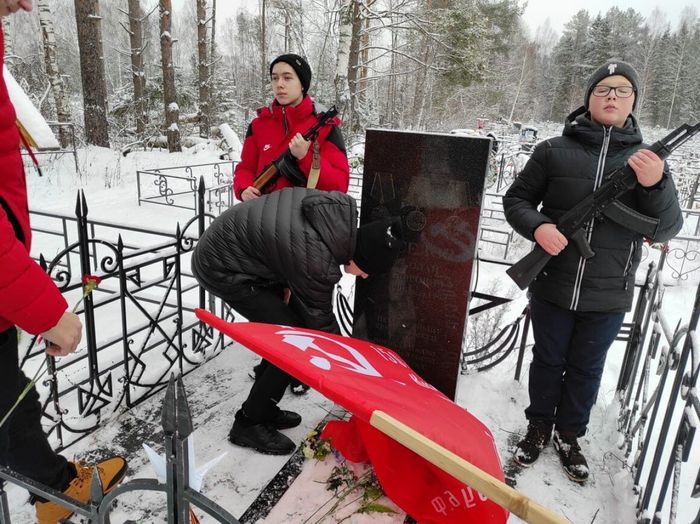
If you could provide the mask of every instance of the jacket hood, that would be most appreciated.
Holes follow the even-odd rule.
[[[344,193],[334,192],[314,192],[302,199],[302,209],[305,217],[319,235],[332,254],[338,264],[347,264],[352,258],[356,242],[358,213],[356,203],[353,197]]]
[[[583,106],[581,106],[566,117],[563,136],[568,136],[576,139],[586,144],[597,147],[601,146],[605,138],[605,134],[603,131],[605,126],[595,123],[591,118],[590,112]],[[631,113],[627,119],[623,128],[612,126],[611,129],[609,148],[615,150],[628,148],[642,143],[642,134],[635,116]]]

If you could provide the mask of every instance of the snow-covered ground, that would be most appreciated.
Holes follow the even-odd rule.
[[[282,467],[288,458],[265,456],[229,444],[227,437],[234,412],[243,400],[251,384],[248,373],[258,358],[245,348],[235,345],[184,378],[193,417],[197,462],[202,463],[225,452],[226,456],[206,475],[202,492],[237,517],[250,505],[259,492]],[[30,168],[28,176],[31,209],[70,214],[74,213],[76,189],[84,188],[91,218],[174,231],[177,222],[185,223],[193,212],[153,205],[137,206],[136,169],[217,162],[219,150],[205,145],[184,153],[134,152],[123,158],[119,152],[93,147],[78,151],[81,177],[76,177],[72,158],[65,157],[44,168],[45,176],[41,179]],[[591,467],[591,479],[584,487],[572,483],[565,475],[552,448],[547,447],[538,463],[517,475],[517,488],[540,503],[562,514],[575,523],[635,523],[634,497],[631,473],[621,468],[615,427],[618,408],[613,395],[624,347],[618,342],[610,352],[598,402],[593,411],[588,435],[581,440]],[[476,415],[491,429],[504,465],[509,460],[512,443],[525,428],[523,410],[527,404],[527,366],[520,383],[513,380],[516,355],[511,355],[507,360],[488,372],[460,375],[456,402]],[[162,452],[162,431],[159,424],[162,394],[118,416],[91,436],[69,449],[67,454],[89,459],[114,452],[124,454],[129,462],[131,478],[156,477],[140,445],[145,442]],[[111,522],[163,522],[164,497],[152,492],[120,497]],[[334,406],[312,390],[306,397],[285,396],[282,407],[300,412],[305,420],[301,426],[286,433],[299,443]],[[266,521],[271,524],[304,522],[298,500],[305,500],[313,507],[323,504],[327,497],[315,490],[293,494],[282,501]],[[13,523],[33,522],[33,513],[22,490],[11,487],[9,491]],[[695,289],[676,287],[668,291],[667,303],[675,304],[683,318],[688,319]],[[345,522],[395,522],[403,520],[399,516],[366,514]],[[507,281],[503,275],[484,266],[480,279]],[[302,475],[317,479],[325,466],[314,468],[307,465]],[[520,293],[510,312],[518,313],[524,304],[524,296]],[[38,241],[33,250],[38,254],[42,248]],[[696,506],[686,513],[695,516]],[[509,522],[521,522],[515,516]]]

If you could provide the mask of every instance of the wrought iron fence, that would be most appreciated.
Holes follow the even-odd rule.
[[[164,205],[192,210],[196,213],[204,212],[213,213],[217,215],[234,204],[232,185],[233,172],[236,162],[232,161],[223,161],[212,163],[188,166],[177,166],[137,171],[137,189],[139,206],[143,203],[151,204]],[[209,187],[204,189],[205,195],[203,202],[204,206],[200,210],[198,195],[199,185],[204,186],[208,184]]]
[[[172,233],[158,232],[88,219],[87,200],[82,192],[78,194],[75,218],[39,213],[46,223],[39,232],[54,236],[62,247],[52,260],[39,259],[69,301],[76,303],[82,298],[82,276],[95,274],[101,278],[100,286],[84,299],[77,312],[83,317],[86,347],[77,353],[56,361],[35,344],[36,339],[29,341],[21,360],[22,368],[33,374],[47,357],[50,371],[43,384],[50,393],[43,406],[43,421],[49,434],[54,437],[59,451],[84,438],[97,428],[103,420],[122,409],[133,407],[165,387],[169,373],[186,374],[221,351],[226,342],[210,328],[200,323],[194,316],[195,307],[207,307],[225,318],[233,319],[233,313],[225,304],[206,294],[189,271],[189,254],[211,215],[202,212]],[[202,183],[197,193],[199,209],[204,208],[205,188]],[[61,225],[57,228],[51,228],[50,218]],[[129,244],[123,239],[131,235]]]
[[[654,282],[646,288],[644,304],[638,308],[638,323],[630,338],[618,381],[617,392],[621,405],[617,426],[622,435],[619,446],[634,475],[635,490],[638,495],[637,506],[637,521],[642,524],[667,522],[671,524],[677,523],[679,504],[700,495],[700,467],[688,464],[690,456],[699,457],[699,447],[695,435],[700,417],[700,405],[696,389],[700,365],[700,341],[697,336],[698,319],[700,315],[700,287],[698,288],[689,323],[672,327],[662,308],[663,288],[659,272],[653,272],[648,280]],[[681,489],[682,478],[688,481],[692,488]],[[700,510],[692,521],[700,521]]]
[[[162,424],[164,435],[165,461],[165,483],[155,479],[132,479],[118,486],[107,494],[103,494],[97,469],[93,470],[92,486],[90,500],[84,503],[71,498],[60,492],[38,483],[5,467],[0,467],[0,524],[11,524],[8,500],[3,484],[6,481],[26,489],[33,495],[61,504],[89,522],[97,524],[109,524],[113,501],[128,492],[149,491],[158,491],[166,494],[167,524],[190,524],[190,507],[194,506],[220,522],[226,524],[239,524],[238,520],[223,508],[190,486],[188,438],[194,432],[184,386],[180,375],[176,381],[171,374],[167,387],[162,410]]]
[[[58,135],[62,145],[59,149],[45,150],[33,150],[32,152],[35,156],[50,155],[50,157],[57,158],[70,153],[73,157],[76,173],[79,173],[77,153],[75,127],[73,123],[67,122],[49,122],[48,124],[54,133]],[[21,152],[24,157],[30,156],[24,147]]]

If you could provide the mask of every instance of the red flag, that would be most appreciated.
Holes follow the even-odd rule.
[[[330,423],[324,432],[333,438],[333,445],[351,461],[369,460],[384,491],[397,505],[422,524],[467,523],[505,523],[508,517],[507,511],[370,425],[371,414],[381,411],[499,480],[504,480],[501,464],[490,432],[480,421],[423,380],[393,351],[372,343],[313,330],[258,323],[229,323],[199,308],[196,313],[199,318],[244,345],[354,414],[350,421]]]

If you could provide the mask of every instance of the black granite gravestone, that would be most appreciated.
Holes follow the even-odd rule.
[[[366,139],[361,211],[361,224],[387,215],[402,215],[405,229],[414,233],[404,256],[397,259],[389,273],[356,280],[353,335],[392,348],[423,378],[449,397],[454,398],[467,311],[473,259],[475,254],[482,193],[487,170],[490,140],[486,138],[386,130],[367,130]]]

